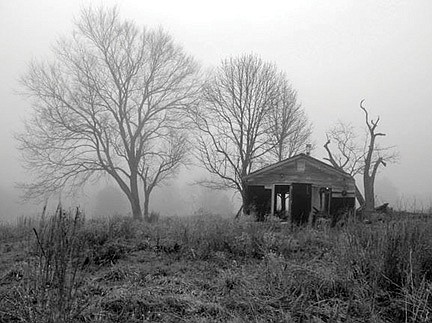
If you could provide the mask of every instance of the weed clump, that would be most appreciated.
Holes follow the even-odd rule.
[[[38,229],[34,228],[34,246],[29,258],[18,268],[18,273],[13,274],[17,281],[13,288],[3,297],[7,300],[6,305],[8,310],[9,318],[27,322],[69,322],[77,318],[86,306],[88,300],[83,291],[84,278],[79,269],[83,259],[83,242],[79,237],[79,232],[84,223],[83,214],[77,209],[74,213],[65,211],[59,206],[54,215],[47,219],[43,217],[39,223]]]

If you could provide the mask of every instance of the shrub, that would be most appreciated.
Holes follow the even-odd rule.
[[[129,245],[120,242],[114,241],[110,241],[98,247],[94,247],[91,251],[89,262],[99,266],[115,264],[118,260],[125,258],[126,256],[132,249]]]
[[[148,221],[151,223],[155,223],[159,221],[160,217],[160,213],[159,212],[151,211],[149,215]]]
[[[120,259],[125,258],[128,253],[133,249],[130,242],[136,238],[137,231],[137,226],[133,219],[128,217],[113,216],[115,217],[95,219],[90,221],[81,229],[80,236],[81,240],[83,241],[86,252],[86,258],[85,265],[93,264],[98,266],[111,265],[115,263]]]

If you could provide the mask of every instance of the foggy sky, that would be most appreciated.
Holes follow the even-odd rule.
[[[318,149],[312,155],[320,159],[325,156],[322,146],[325,142],[325,131],[338,120],[349,121],[359,127],[364,127],[364,116],[358,104],[362,98],[372,117],[381,116],[379,131],[388,134],[381,141],[383,145],[396,145],[400,155],[399,163],[382,170],[378,176],[393,194],[408,198],[415,197],[429,206],[432,199],[432,142],[432,1],[255,1],[103,1],[104,6],[118,4],[122,17],[134,20],[139,26],[162,27],[206,68],[218,64],[225,56],[254,53],[275,64],[286,73],[294,88],[298,90],[298,97],[314,126],[314,139]],[[70,36],[73,18],[78,15],[81,6],[96,1],[56,0],[33,1],[15,0],[0,0],[0,195],[0,218],[16,181],[25,179],[11,133],[22,129],[22,119],[31,113],[30,103],[13,93],[19,88],[17,80],[32,59],[49,58],[51,45],[60,36]]]

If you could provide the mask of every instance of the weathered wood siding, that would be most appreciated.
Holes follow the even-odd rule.
[[[293,183],[306,183],[318,187],[331,187],[334,193],[343,191],[344,190],[350,193],[355,192],[355,183],[353,178],[348,175],[343,174],[333,169],[329,166],[323,165],[319,162],[315,163],[307,158],[300,158],[288,163],[284,164],[278,167],[264,171],[258,174],[252,174],[247,180],[247,185],[259,185],[270,186],[274,184],[279,185],[289,185]]]

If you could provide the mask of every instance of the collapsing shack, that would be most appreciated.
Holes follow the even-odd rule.
[[[259,219],[263,219],[267,215],[274,215],[300,225],[314,222],[314,214],[319,212],[334,216],[343,211],[355,209],[355,179],[348,174],[306,154],[300,154],[251,173],[245,177],[247,205],[245,207],[247,212],[254,211]]]

